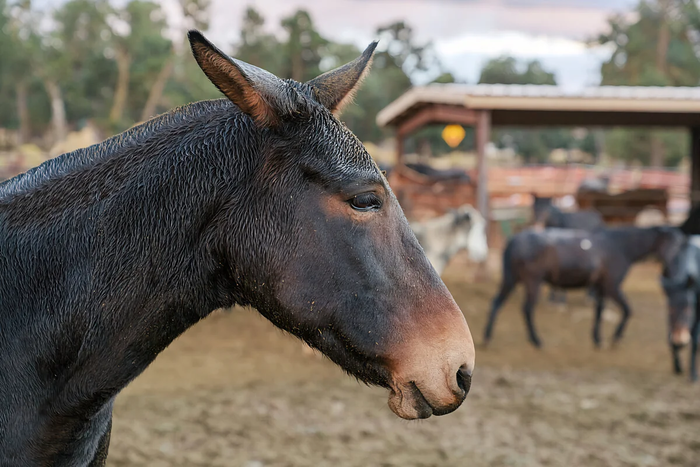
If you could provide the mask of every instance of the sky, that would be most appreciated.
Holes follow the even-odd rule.
[[[508,54],[522,60],[539,59],[546,69],[555,73],[558,83],[571,91],[600,83],[600,64],[610,56],[611,49],[603,47],[586,47],[586,41],[605,31],[607,17],[622,12],[632,17],[631,11],[639,0],[249,0],[212,0],[211,26],[207,36],[224,50],[230,50],[238,39],[242,17],[246,7],[251,4],[265,17],[268,31],[278,33],[280,19],[300,8],[308,10],[323,36],[336,41],[354,43],[361,51],[373,39],[376,28],[402,19],[413,27],[419,42],[432,41],[445,69],[453,73],[458,80],[475,83],[482,67],[489,59]],[[163,5],[171,23],[177,26],[171,33],[180,37],[185,31],[180,26],[178,0],[157,0]],[[56,6],[66,0],[35,0],[37,4]],[[113,0],[116,4],[128,0]]]
[[[242,0],[213,0],[210,38],[227,49],[238,39],[242,15],[248,4],[252,4],[266,18],[268,30],[274,31],[281,18],[300,8],[306,8],[311,14],[317,27],[323,36],[333,40],[354,43],[362,50],[374,37],[373,33],[378,26],[403,19],[413,27],[419,41],[432,41],[445,68],[460,80],[472,83],[477,81],[481,67],[488,59],[507,54],[524,60],[539,59],[548,70],[554,72],[560,85],[572,90],[600,83],[600,65],[612,52],[604,47],[591,48],[586,46],[585,41],[606,30],[606,20],[611,14],[631,11],[638,0],[257,0],[249,2]],[[177,0],[160,0],[166,4]]]

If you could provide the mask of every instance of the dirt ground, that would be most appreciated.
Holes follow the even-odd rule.
[[[624,285],[634,313],[622,346],[595,351],[590,340],[592,309],[583,292],[570,292],[568,307],[558,307],[541,300],[535,318],[545,347],[539,352],[528,345],[520,307],[523,291],[517,290],[501,313],[491,348],[477,350],[477,364],[471,392],[464,405],[452,414],[416,422],[401,421],[388,410],[386,390],[362,386],[325,359],[302,354],[300,343],[276,329],[253,311],[236,308],[231,314],[217,312],[181,337],[117,399],[108,466],[334,466],[700,466],[700,387],[672,374],[670,354],[666,346],[666,314],[655,265],[643,264],[634,269]],[[496,281],[468,282],[465,263],[459,259],[448,268],[444,279],[466,316],[475,338],[479,343],[489,303],[497,287]],[[619,315],[611,303],[604,325],[608,342]]]

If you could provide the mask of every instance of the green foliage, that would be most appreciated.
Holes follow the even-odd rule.
[[[355,59],[362,52],[352,45],[336,43],[325,38],[316,30],[312,19],[307,11],[299,10],[281,21],[286,37],[280,38],[266,31],[264,17],[252,7],[248,7],[244,15],[243,25],[238,42],[234,45],[233,56],[283,77],[306,81],[324,72]],[[403,68],[420,71],[424,66],[423,52],[430,47],[415,45],[412,30],[402,22],[379,28],[377,35],[384,39],[380,42],[387,50],[380,50],[375,56],[372,69],[355,98],[355,103],[348,106],[340,117],[361,140],[378,142],[389,135],[377,126],[375,121],[377,113],[411,87],[411,80]]]
[[[132,0],[125,7],[125,18],[130,27],[130,32],[125,39],[132,59],[127,106],[127,125],[138,120],[144,103],[148,96],[150,88],[164,64],[171,55],[172,47],[171,41],[165,38],[163,34],[167,27],[164,14],[159,5],[150,1]]]
[[[512,57],[504,56],[499,58],[490,60],[483,68],[480,75],[479,83],[490,84],[516,84],[555,85],[556,82],[554,74],[543,69],[539,61],[535,60],[527,63],[524,70],[520,72],[516,59]]]
[[[220,96],[191,59],[184,39],[184,28],[208,29],[210,0],[179,0],[172,5],[180,8],[184,23],[169,26],[159,0],[68,0],[52,4],[27,0],[0,0],[0,109],[0,127],[20,128],[39,140],[47,130],[54,112],[48,90],[54,84],[54,95],[64,106],[68,128],[79,128],[86,119],[92,119],[108,133],[125,128],[148,116],[185,103]],[[639,2],[633,22],[621,15],[610,18],[608,31],[592,42],[613,47],[611,59],[602,65],[603,84],[694,86],[700,84],[700,62],[697,51],[697,39],[700,35],[700,11],[695,0],[644,0]],[[320,35],[309,12],[299,9],[281,21],[280,28],[268,27],[262,15],[251,6],[246,9],[238,39],[229,51],[231,55],[282,76],[305,81],[355,58],[361,52],[355,46],[334,42]],[[390,135],[374,123],[378,112],[411,87],[411,79],[424,76],[427,71],[442,70],[435,83],[454,83],[454,76],[442,69],[431,43],[417,42],[413,28],[401,20],[378,28],[375,34],[380,40],[372,71],[355,97],[356,103],[348,106],[340,117],[364,141],[378,142]],[[664,148],[667,163],[674,164],[687,153],[688,138],[676,131],[614,130],[605,138],[606,151],[616,158],[652,163],[651,146]],[[512,147],[528,161],[544,161],[552,148],[579,148],[594,154],[597,145],[590,131],[581,141],[573,138],[570,131],[561,129],[529,131],[505,128],[494,132],[494,139],[500,147]],[[479,83],[528,84],[555,84],[555,76],[536,61],[518,63],[513,57],[501,57],[484,64]],[[442,125],[423,129],[407,141],[407,149],[429,148],[436,156],[452,150],[441,140]],[[171,28],[183,28],[181,42],[173,43],[164,33]],[[458,149],[470,149],[473,145],[473,133],[470,129]],[[19,108],[27,109],[22,121]]]
[[[312,20],[308,12],[304,10],[298,10],[289,17],[283,19],[281,24],[287,34],[287,39],[283,48],[285,52],[285,60],[282,77],[293,79],[300,82],[305,82],[319,75],[320,71],[319,66],[322,58],[323,48],[329,43],[316,30]]]
[[[20,128],[19,105],[27,110],[30,136],[41,143],[47,130],[54,128],[50,121],[64,112],[56,112],[56,105],[65,110],[64,126],[70,129],[80,128],[87,119],[92,120],[108,134],[121,130],[151,115],[189,102],[221,96],[192,61],[183,32],[181,43],[173,43],[166,35],[167,29],[195,27],[206,31],[209,21],[208,10],[212,0],[179,0],[173,5],[180,6],[184,24],[169,25],[158,0],[71,0],[55,3],[54,7],[27,0],[0,0],[0,105],[7,111],[0,114],[0,127]],[[268,70],[282,77],[305,81],[356,58],[362,52],[352,45],[336,43],[325,38],[317,30],[310,14],[302,9],[281,20],[281,33],[277,35],[267,31],[265,20],[252,6],[245,11],[239,38],[229,51],[231,55]],[[375,123],[377,113],[411,86],[410,73],[419,73],[434,65],[435,57],[430,44],[416,44],[411,27],[399,22],[379,28],[376,34],[386,40],[386,49],[380,51],[370,74],[356,97],[356,104],[347,107],[341,117],[362,140],[378,142],[389,135]],[[451,75],[445,74],[440,81],[451,81]]]
[[[689,137],[683,129],[661,130],[650,131],[642,129],[631,129],[617,128],[606,133],[605,148],[607,154],[613,158],[643,165],[650,165],[652,161],[650,149],[654,137],[659,138],[666,151],[665,163],[670,166],[677,166],[681,160],[689,154]]]
[[[614,49],[612,56],[602,67],[602,85],[671,86],[695,86],[700,84],[700,61],[695,52],[695,44],[691,37],[694,30],[685,11],[695,2],[686,2],[675,0],[642,1],[636,8],[638,16],[634,22],[628,23],[623,16],[613,16],[608,21],[609,31],[599,36],[596,42],[603,45],[611,45]]]
[[[498,147],[503,148],[509,147],[515,150],[527,163],[545,162],[550,152],[556,148],[568,148],[573,146],[573,139],[569,130],[558,129],[549,129],[543,130],[511,128],[498,128],[493,133],[493,137]],[[553,73],[546,71],[538,61],[531,61],[521,66],[514,57],[504,56],[488,61],[482,69],[480,76],[479,83],[483,84],[556,85],[555,77]]]
[[[283,74],[285,64],[283,58],[279,52],[281,45],[278,40],[274,35],[265,33],[264,28],[265,19],[254,8],[248,7],[245,13],[239,41],[238,45],[235,47],[234,56],[239,59],[269,71],[274,74],[279,76]]]
[[[593,43],[611,46],[614,50],[611,58],[601,66],[602,85],[669,86],[697,86],[700,82],[700,60],[697,54],[697,37],[700,30],[700,15],[695,1],[679,0],[661,0],[647,1],[641,0],[636,9],[637,14],[634,21],[628,22],[621,14],[608,19],[608,31],[597,38]],[[675,165],[687,154],[688,136],[676,131],[629,129],[617,129],[607,133],[605,144],[606,152],[617,159],[655,165]],[[658,148],[658,154],[654,154],[654,147]]]

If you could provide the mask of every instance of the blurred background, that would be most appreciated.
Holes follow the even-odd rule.
[[[480,166],[488,199],[490,258],[481,267],[458,255],[442,276],[465,314],[474,334],[479,335],[499,280],[501,247],[511,235],[530,224],[533,194],[548,196],[563,210],[576,210],[580,185],[586,180],[605,180],[600,201],[636,190],[659,194],[620,216],[630,224],[679,223],[690,207],[691,136],[686,127],[558,126],[497,125],[488,133],[480,160],[475,129],[467,125],[446,129],[447,122],[415,128],[398,143],[393,125],[376,123],[378,114],[409,90],[433,84],[547,85],[562,95],[578,95],[598,86],[690,87],[700,86],[700,8],[695,0],[258,0],[252,2],[221,0],[0,0],[0,179],[8,178],[59,154],[93,144],[173,107],[220,96],[190,57],[185,31],[197,27],[228,54],[287,78],[304,81],[355,58],[371,40],[380,39],[371,74],[342,118],[383,168],[407,167],[435,179],[389,178],[409,218],[418,219],[445,211],[437,193],[476,205]],[[520,291],[506,305],[491,348],[478,351],[473,389],[464,406],[453,414],[412,424],[398,419],[387,409],[385,391],[362,386],[248,309],[219,311],[180,338],[117,399],[109,465],[116,466],[509,466],[700,466],[700,388],[671,375],[671,361],[666,344],[666,302],[658,283],[659,266],[650,262],[635,267],[624,285],[634,313],[623,345],[594,351],[589,338],[593,309],[584,292],[571,293],[564,307],[541,299],[536,315],[546,347],[538,352],[529,346],[520,314]],[[608,335],[619,316],[613,305],[603,313]],[[440,184],[446,179],[464,181],[466,189]],[[473,88],[447,87],[444,93],[473,92]]]

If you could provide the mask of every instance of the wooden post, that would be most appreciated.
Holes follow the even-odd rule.
[[[691,209],[700,205],[700,127],[690,127],[690,134],[691,141],[690,148],[691,170],[690,203]]]
[[[396,142],[396,166],[403,165],[404,145],[405,136],[403,132],[397,131],[395,136]]]
[[[488,180],[488,170],[486,158],[486,146],[490,140],[491,114],[490,110],[482,110],[477,113],[476,132],[477,170],[477,208],[486,221],[486,235],[489,239],[489,235],[491,219],[489,209]],[[478,282],[486,280],[490,278],[488,259],[483,263],[481,263],[475,272],[474,280]]]
[[[486,150],[486,146],[490,139],[491,115],[490,110],[480,110],[477,115],[476,136],[477,164],[477,208],[487,220],[487,226],[490,217],[489,212],[488,179],[488,171],[485,154]]]

